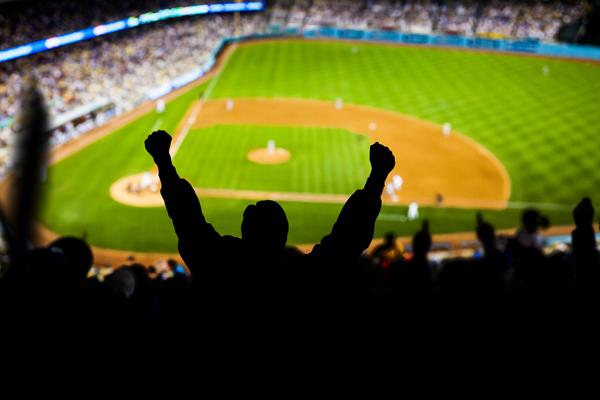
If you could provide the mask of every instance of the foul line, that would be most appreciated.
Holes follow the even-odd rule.
[[[251,190],[227,189],[205,188],[195,188],[196,193],[202,198],[240,199],[247,200],[267,200],[314,203],[344,204],[350,196],[350,194],[336,194],[301,192],[274,192]],[[437,207],[449,209],[477,209],[484,208],[497,211],[501,211],[507,209],[519,209],[534,208],[542,210],[569,211],[575,207],[571,204],[524,202],[515,201],[506,203],[505,207],[498,207],[499,202],[474,199],[460,199],[467,205],[463,206],[449,205],[443,204]],[[380,213],[379,219],[395,221],[404,221],[402,214],[392,214]],[[383,206],[402,207],[408,207],[409,202],[398,203],[389,201],[389,197],[382,195]],[[423,200],[419,202],[417,198],[416,204],[425,208],[436,208],[434,203]],[[600,208],[600,205],[595,205],[596,208]]]
[[[273,192],[250,190],[226,189],[214,189],[196,188],[195,191],[200,197],[209,198],[239,199],[248,200],[266,200],[315,203],[323,203],[344,204],[350,196],[345,194],[331,194],[309,193],[287,192]]]
[[[198,114],[200,113],[204,104],[208,99],[219,80],[230,58],[229,56],[221,66],[219,72],[216,77],[211,80],[208,87],[201,98],[198,106],[194,108],[191,115],[186,122],[181,132],[178,133],[172,146],[170,150],[171,157],[173,158],[181,146],[185,138],[189,132],[190,128],[192,128],[197,119]],[[235,43],[231,51],[235,50],[237,46]]]
[[[160,118],[155,121],[155,122],[152,126],[150,130],[152,132],[156,131],[162,124],[164,119]]]

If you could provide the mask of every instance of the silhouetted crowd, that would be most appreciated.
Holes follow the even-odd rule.
[[[287,247],[276,263],[258,256],[249,247],[241,254],[231,254],[240,250],[231,242],[203,255],[211,263],[199,263],[192,275],[174,260],[169,260],[159,269],[133,262],[120,266],[107,275],[89,274],[94,265],[92,251],[85,241],[71,237],[60,238],[47,246],[16,255],[0,280],[0,298],[5,319],[33,321],[131,327],[167,323],[188,323],[200,317],[222,312],[224,316],[256,315],[264,312],[276,314],[284,310],[288,316],[331,307],[337,313],[364,314],[387,312],[389,318],[402,318],[406,313],[427,312],[433,317],[447,311],[484,309],[488,313],[534,305],[537,312],[555,312],[556,308],[573,306],[578,303],[595,304],[599,298],[600,268],[593,225],[594,210],[589,199],[583,199],[575,209],[571,251],[544,255],[538,242],[539,214],[531,209],[524,213],[523,225],[503,250],[498,247],[493,226],[481,219],[477,221],[476,233],[483,250],[482,257],[448,259],[435,268],[427,258],[433,241],[426,221],[414,236],[410,253],[399,250],[393,240],[386,241],[371,252],[348,257],[338,254],[324,262],[317,257],[303,256],[292,247]],[[309,257],[309,262],[297,262],[301,257]]]
[[[30,249],[13,238],[13,251],[8,253],[0,281],[0,303],[5,321],[21,324],[46,324],[131,328],[161,327],[170,329],[199,323],[248,324],[308,323],[329,324],[339,320],[384,320],[390,323],[453,321],[461,317],[508,322],[519,317],[526,321],[544,316],[558,320],[577,312],[594,310],[600,295],[600,263],[594,227],[594,208],[589,198],[584,198],[573,210],[574,229],[570,251],[545,254],[540,230],[550,225],[548,219],[532,208],[523,211],[521,226],[507,242],[500,245],[493,226],[478,214],[474,220],[476,235],[482,251],[478,258],[452,258],[434,266],[428,257],[432,244],[429,222],[424,219],[421,229],[414,234],[409,251],[398,247],[393,235],[388,235],[382,243],[367,253],[381,205],[381,196],[386,178],[395,165],[394,156],[386,147],[377,143],[370,149],[371,173],[364,186],[350,197],[329,234],[307,254],[287,245],[288,224],[284,209],[274,201],[261,201],[247,207],[243,214],[241,238],[220,235],[204,217],[201,205],[192,186],[178,175],[169,155],[171,137],[163,130],[149,136],[144,145],[158,166],[162,186],[161,193],[179,241],[179,252],[188,268],[170,259],[159,268],[132,262],[116,268],[109,274],[89,273],[95,269],[92,249],[83,239],[63,237],[42,248]]]
[[[591,200],[585,197],[574,209],[570,251],[544,254],[539,230],[550,222],[536,210],[524,210],[520,229],[505,243],[499,244],[494,227],[479,214],[473,221],[482,252],[479,258],[453,258],[434,266],[430,261],[432,238],[428,221],[415,233],[409,251],[398,248],[392,234],[368,255],[367,250],[372,242],[386,179],[396,163],[393,153],[379,142],[370,147],[371,172],[363,187],[355,191],[346,202],[330,232],[306,255],[287,243],[289,226],[284,209],[275,201],[260,201],[244,209],[240,238],[219,234],[205,216],[193,186],[178,175],[169,153],[171,138],[164,130],[151,133],[144,146],[158,167],[163,200],[178,238],[178,249],[186,267],[171,259],[159,269],[131,262],[106,275],[94,274],[94,258],[91,248],[82,238],[62,237],[39,249],[31,246],[40,195],[40,173],[46,160],[48,143],[48,116],[39,92],[27,95],[15,164],[19,169],[11,189],[12,209],[1,208],[2,232],[7,244],[0,272],[0,317],[6,326],[18,327],[34,325],[48,328],[74,326],[134,328],[157,327],[170,328],[201,324],[207,329],[224,326],[246,329],[256,324],[302,323],[331,324],[341,319],[345,321],[383,320],[411,327],[407,322],[452,324],[462,319],[528,322],[542,315],[557,320],[595,310],[600,294],[600,263],[594,227],[595,215]],[[143,47],[130,49],[129,56],[143,64],[149,62]],[[193,22],[183,21],[163,29],[187,30]],[[130,34],[144,42],[144,30]],[[83,45],[81,56],[89,56],[93,50]],[[139,75],[145,69],[137,65],[132,69]],[[214,25],[220,36],[225,28]],[[106,51],[111,60],[117,53]],[[117,61],[110,64],[130,68]]]

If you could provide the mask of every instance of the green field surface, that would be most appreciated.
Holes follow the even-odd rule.
[[[286,192],[349,194],[363,185],[370,172],[370,167],[368,159],[369,144],[368,137],[337,129],[328,129],[293,127],[278,127],[230,126],[218,125],[214,127],[191,131],[185,140],[185,144],[177,153],[174,161],[174,165],[180,165],[179,172],[197,187]],[[277,146],[291,151],[292,157],[289,162],[281,165],[262,165],[250,162],[246,157],[249,150],[266,147],[267,142],[272,139],[276,141]]]
[[[169,102],[165,113],[159,116],[151,112],[51,168],[41,220],[51,229],[63,234],[85,235],[92,244],[103,247],[141,251],[176,251],[176,240],[164,208],[134,208],[114,202],[108,192],[110,185],[121,177],[149,170],[153,164],[143,149],[143,141],[153,127],[173,132],[190,104],[203,92],[210,98],[263,97],[286,97],[329,100],[341,98],[346,102],[396,111],[438,123],[451,122],[454,128],[491,150],[508,170],[512,183],[511,206],[505,211],[485,211],[484,215],[500,228],[514,227],[524,206],[534,205],[547,213],[555,225],[571,224],[571,207],[584,195],[600,198],[600,66],[584,63],[447,49],[403,47],[342,42],[276,41],[238,47],[213,85],[197,88]],[[289,127],[216,126],[189,132],[174,160],[180,173],[198,187],[227,188],[322,193],[348,193],[361,186],[368,172],[368,143],[359,136],[342,130]],[[290,221],[289,242],[294,243],[313,243],[328,233],[342,205],[282,202]],[[239,234],[242,211],[249,201],[204,199],[202,203],[208,219],[221,233]],[[473,231],[475,210],[436,208],[421,208],[421,216],[430,219],[433,233]],[[249,149],[264,146],[269,138],[293,152],[292,160],[283,166],[261,166],[246,162],[245,155]],[[377,236],[391,230],[403,235],[412,234],[420,222],[404,222],[405,208],[385,206],[376,227]]]

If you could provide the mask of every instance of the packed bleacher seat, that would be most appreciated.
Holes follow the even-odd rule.
[[[444,33],[514,38],[533,38],[545,40],[554,40],[561,26],[582,18],[587,10],[586,2],[582,1],[565,2],[561,1],[536,1],[522,2],[499,0],[484,2],[470,0],[454,1],[416,0],[398,1],[384,0],[362,1],[340,0],[316,0],[312,2],[295,2],[287,0],[278,0],[272,5],[271,24],[293,28],[301,28],[309,26],[330,26],[361,29],[387,29],[413,33]]]
[[[138,16],[143,13],[167,8],[190,5],[199,3],[206,4],[218,2],[214,0],[204,0],[200,2],[191,0],[123,0],[118,2],[106,0],[84,0],[78,1],[62,0],[50,1],[36,0],[26,2],[10,2],[2,5],[2,13],[0,13],[0,49],[7,48],[50,37],[133,16]]]
[[[234,24],[232,15],[220,15],[163,22],[115,34],[0,64],[0,87],[4,91],[0,101],[0,119],[17,116],[19,94],[29,78],[36,79],[54,117],[98,101],[104,101],[113,105],[110,115],[117,115],[130,110],[147,99],[150,91],[200,67],[207,62],[221,39],[239,34],[248,35],[263,30],[264,18],[262,14],[244,15],[238,32]],[[17,124],[0,129],[0,146],[6,154],[0,153],[0,175],[4,175],[11,164],[10,151],[7,146],[12,144]],[[54,132],[56,142],[61,143],[105,121],[108,117],[96,116],[90,123],[76,127],[70,124]]]

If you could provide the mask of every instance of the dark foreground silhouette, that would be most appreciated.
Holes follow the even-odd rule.
[[[357,264],[373,238],[375,222],[381,207],[381,197],[386,178],[395,165],[394,156],[388,148],[378,143],[373,144],[370,149],[371,173],[363,188],[352,194],[342,209],[330,234],[324,237],[309,254],[303,255],[293,248],[287,247],[288,223],[285,212],[277,202],[266,200],[248,206],[244,212],[241,226],[242,238],[221,235],[206,221],[198,198],[190,183],[179,177],[171,161],[169,150],[171,138],[164,130],[151,133],[144,145],[157,165],[162,186],[161,193],[179,241],[179,252],[193,274],[193,291],[221,307],[225,304],[236,304],[240,307],[256,300],[263,302],[262,306],[279,306],[281,300],[294,300],[298,298],[342,295],[360,284],[358,276],[351,276],[352,266]]]

